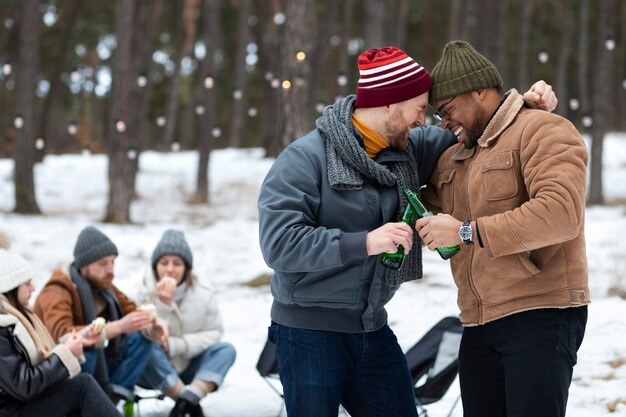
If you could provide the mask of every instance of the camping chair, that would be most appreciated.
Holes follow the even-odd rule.
[[[428,417],[428,413],[423,406],[440,400],[446,393],[458,374],[458,354],[463,327],[457,317],[445,317],[434,326],[410,349],[405,354],[415,386],[415,399],[419,417]],[[460,397],[457,397],[448,415],[450,416],[457,404]]]
[[[259,373],[274,392],[280,396],[284,400],[282,389],[279,376],[279,365],[275,353],[275,344],[268,339],[265,344],[258,360],[256,368]],[[283,403],[281,403],[281,407],[278,412],[277,417],[283,414]]]

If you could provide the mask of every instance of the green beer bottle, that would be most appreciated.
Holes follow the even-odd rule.
[[[123,407],[124,417],[134,417],[134,396],[124,401]]]
[[[404,189],[405,196],[406,196],[410,206],[414,209],[417,214],[417,219],[430,216],[434,214],[426,209],[415,193],[409,189]],[[460,245],[452,247],[437,247],[436,249],[442,259],[447,260],[460,251]]]
[[[383,253],[381,259],[381,263],[386,267],[393,270],[399,270],[402,266],[404,262],[405,258],[405,254],[403,245],[397,245],[397,252],[393,253]],[[407,204],[407,207],[406,207],[402,217],[402,221],[404,222],[412,228],[413,228],[415,223],[417,214],[411,204]]]

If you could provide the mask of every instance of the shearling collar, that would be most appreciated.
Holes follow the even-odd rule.
[[[489,147],[500,135],[503,131],[509,127],[516,117],[520,110],[524,105],[524,100],[522,95],[515,89],[510,89],[507,93],[506,99],[498,109],[488,124],[477,142],[478,146],[485,148]],[[476,151],[476,147],[468,149],[462,145],[453,156],[453,160],[464,160],[472,157]]]

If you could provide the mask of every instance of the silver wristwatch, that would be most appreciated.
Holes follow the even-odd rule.
[[[465,220],[461,226],[459,230],[459,235],[462,241],[467,245],[472,244],[473,242],[473,234],[471,226],[471,221],[469,220]]]

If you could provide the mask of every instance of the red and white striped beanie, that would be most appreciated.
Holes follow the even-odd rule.
[[[355,108],[361,108],[378,107],[401,102],[411,99],[429,91],[432,85],[432,77],[425,68],[420,65],[403,51],[397,48],[388,46],[383,48],[372,48],[362,53],[358,59],[358,65],[360,76],[357,87]]]

